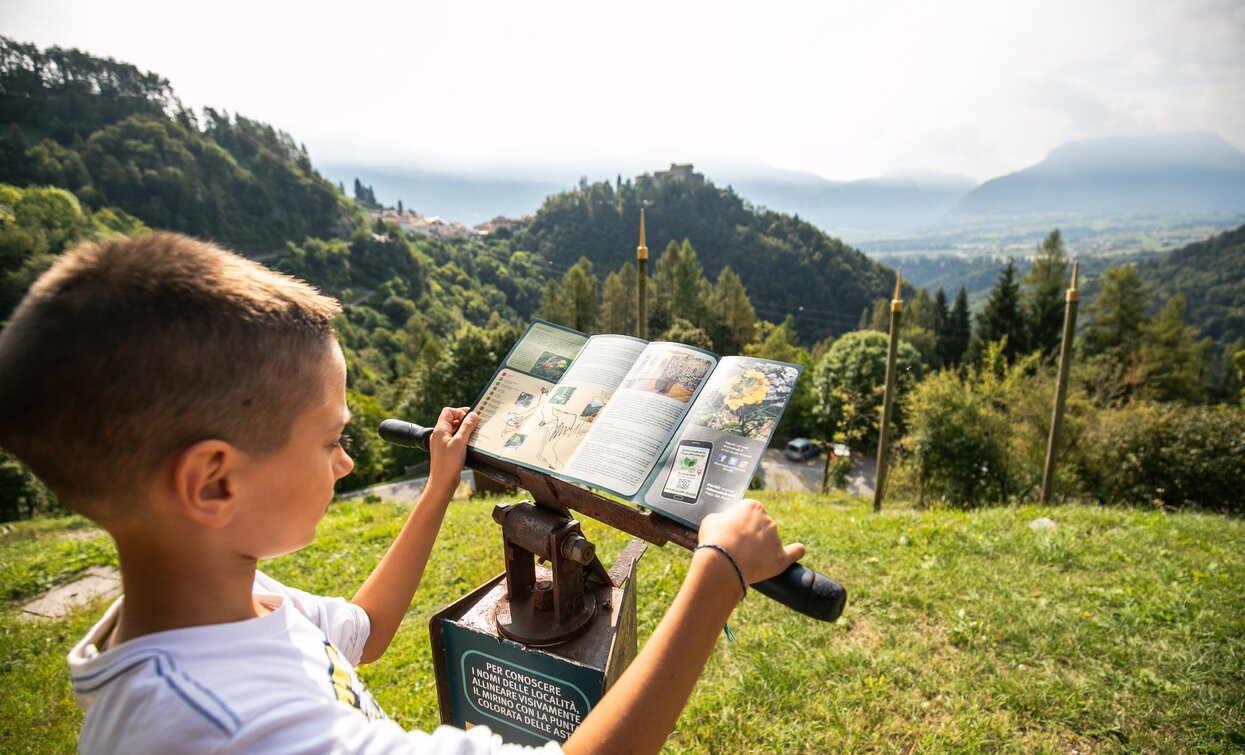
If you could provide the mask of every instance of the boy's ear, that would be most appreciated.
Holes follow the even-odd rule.
[[[198,523],[214,527],[223,527],[229,524],[237,510],[238,498],[236,487],[237,467],[240,457],[239,450],[227,442],[215,438],[194,444],[177,457],[173,471],[173,483],[177,500],[185,514]]]

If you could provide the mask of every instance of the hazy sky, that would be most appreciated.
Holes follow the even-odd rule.
[[[433,3],[116,0],[0,0],[0,34],[45,46],[76,47],[165,75],[187,106],[211,105],[271,123],[306,144],[315,162],[548,171],[552,177],[638,173],[692,160],[701,169],[756,165],[807,171],[835,180],[863,178],[899,169],[933,169],[984,179],[1026,167],[1068,139],[1172,130],[1210,130],[1245,149],[1245,0],[949,0],[883,0],[879,2],[601,2],[571,1]]]

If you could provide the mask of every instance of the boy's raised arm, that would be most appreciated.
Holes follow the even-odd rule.
[[[720,546],[732,556],[739,569],[720,551],[708,548],[696,550],[680,592],[638,656],[563,746],[566,753],[657,753],[670,734],[710,654],[722,626],[743,596],[740,575],[749,585],[776,575],[803,556],[806,549],[800,543],[783,546],[775,524],[758,501],[745,500],[723,513],[707,516],[700,527],[699,543]]]
[[[353,602],[363,608],[370,618],[371,630],[361,658],[362,664],[374,661],[383,655],[404,617],[419,584],[449,502],[459,482],[468,440],[479,421],[478,415],[465,408],[445,408],[441,412],[430,439],[431,461],[428,483],[399,534],[379,564],[353,598]]]

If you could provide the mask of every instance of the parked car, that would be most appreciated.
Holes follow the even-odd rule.
[[[799,462],[814,458],[818,456],[820,452],[819,448],[812,440],[805,438],[797,438],[790,441],[787,445],[785,452],[786,457],[790,460]]]

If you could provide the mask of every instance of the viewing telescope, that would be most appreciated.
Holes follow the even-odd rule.
[[[545,473],[482,454],[468,446],[465,466],[507,488],[527,490],[532,496],[535,506],[522,512],[560,514],[569,523],[571,509],[653,545],[662,546],[668,541],[693,551],[698,538],[696,530],[654,511],[641,511]],[[842,614],[846,601],[846,590],[835,581],[795,562],[778,576],[751,585],[756,591],[800,613],[821,621],[833,622]],[[398,419],[386,419],[379,424],[378,433],[383,440],[396,445],[427,450],[432,429]],[[579,535],[571,535],[560,548],[561,553],[538,554],[548,559],[580,562],[590,570],[604,570],[591,552],[592,546]],[[494,515],[506,530],[507,511],[515,511],[519,507],[499,507]]]

